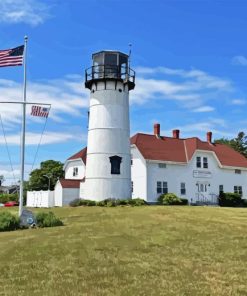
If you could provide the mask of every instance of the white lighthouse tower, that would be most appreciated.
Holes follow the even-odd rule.
[[[84,198],[99,201],[109,198],[122,199],[126,199],[131,198],[131,168],[130,145],[129,103],[129,91],[135,88],[135,72],[129,68],[129,56],[121,52],[108,50],[92,54],[93,66],[86,70],[86,76],[85,87],[91,90],[90,100],[87,155]]]

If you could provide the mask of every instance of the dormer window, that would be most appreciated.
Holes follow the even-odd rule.
[[[197,168],[201,168],[201,157],[197,157],[196,160],[196,166]]]
[[[111,174],[120,174],[120,165],[122,161],[122,157],[120,157],[116,155],[115,156],[109,157],[111,165]]]
[[[208,168],[208,161],[207,157],[203,157],[203,168]]]
[[[73,167],[73,176],[78,176],[78,167]]]

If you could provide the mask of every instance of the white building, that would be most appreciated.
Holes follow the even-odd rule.
[[[191,203],[216,203],[220,191],[229,192],[238,192],[247,198],[247,159],[226,145],[212,143],[212,133],[208,131],[206,142],[196,138],[180,138],[179,130],[174,130],[172,137],[160,136],[160,124],[154,124],[154,134],[152,135],[138,133],[130,139],[129,115],[129,91],[135,88],[135,72],[129,68],[129,56],[117,51],[101,51],[93,55],[93,66],[86,70],[85,87],[90,90],[90,97],[88,137],[88,146],[66,160],[64,168],[65,172],[65,179],[57,182],[55,189],[55,205],[64,205],[76,198],[90,199],[99,201],[108,198],[123,199],[132,198],[141,198],[151,203],[155,203],[160,194],[170,192],[187,199]]]
[[[131,162],[132,198],[141,198],[151,203],[156,202],[159,195],[163,193],[175,193],[177,196],[188,199],[190,203],[216,203],[220,191],[241,193],[243,197],[247,198],[247,159],[243,156],[226,145],[212,143],[212,133],[208,132],[203,141],[196,137],[188,138],[180,138],[180,134],[179,130],[174,130],[172,136],[170,137],[160,135],[160,124],[154,124],[154,135],[139,133],[131,137],[131,153],[132,157]],[[86,147],[79,152],[68,159],[65,164],[65,178],[72,180],[81,180],[85,177],[86,159]],[[80,181],[80,191],[76,197],[87,198],[84,193],[84,181]]]

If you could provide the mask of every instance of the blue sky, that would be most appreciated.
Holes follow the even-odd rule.
[[[89,1],[69,0],[60,1],[56,0],[45,1],[37,0],[0,0],[0,49],[10,48],[23,44],[23,36],[28,34],[28,82],[27,97],[29,101],[36,101],[53,104],[51,112],[34,167],[38,166],[41,161],[52,159],[63,161],[86,145],[87,135],[87,113],[89,93],[84,87],[84,69],[91,65],[91,54],[96,51],[107,49],[116,49],[128,53],[128,44],[132,42],[132,68],[136,70],[136,88],[130,93],[131,111],[131,134],[138,132],[152,133],[153,122],[160,122],[163,135],[171,135],[172,129],[180,128],[182,137],[196,136],[204,140],[207,131],[212,131],[214,139],[224,137],[232,138],[240,131],[247,133],[247,120],[246,116],[247,106],[247,85],[246,81],[247,65],[246,37],[247,25],[247,1],[188,1],[128,0],[124,1],[96,0]],[[19,154],[21,111],[20,106],[0,104],[0,113],[2,117],[13,164],[15,178],[18,179],[19,169]],[[23,67],[0,68],[0,101],[22,100]],[[31,117],[28,109],[27,124],[26,176],[32,167],[37,146],[44,123],[44,119]],[[6,184],[14,181],[8,159],[1,128],[0,129],[0,174],[5,174]]]

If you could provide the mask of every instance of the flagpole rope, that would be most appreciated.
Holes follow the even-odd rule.
[[[13,166],[11,157],[10,152],[8,146],[6,135],[3,123],[1,114],[0,113],[0,118],[2,130],[5,142],[7,152],[10,164],[10,165],[12,172],[13,177],[16,184],[16,175],[15,177]]]
[[[48,115],[46,118],[46,119],[42,132],[37,148],[35,153],[34,160],[32,164],[31,170],[30,173],[33,171],[33,168],[36,162],[37,157],[38,153],[41,143],[46,127],[48,119]]]

